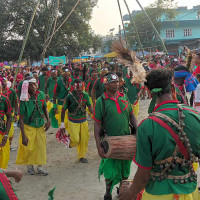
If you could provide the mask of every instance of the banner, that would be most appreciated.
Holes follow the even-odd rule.
[[[62,64],[66,64],[66,57],[65,56],[57,57],[49,56],[49,65],[56,66],[54,65],[59,65],[61,63]]]

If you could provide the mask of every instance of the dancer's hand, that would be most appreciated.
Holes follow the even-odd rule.
[[[0,147],[4,147],[6,144],[8,137],[9,136],[5,135],[2,140],[1,145],[0,143]]]
[[[137,195],[133,195],[131,192],[130,188],[126,187],[128,188],[124,188],[121,192],[120,190],[119,197],[118,195],[119,200],[136,200],[137,199]]]
[[[50,121],[47,121],[45,124],[44,129],[45,127],[45,131],[46,131],[50,128],[51,124]]]
[[[23,176],[21,171],[16,171],[14,175],[15,182],[18,183],[21,181],[22,177]]]
[[[25,135],[22,139],[22,144],[25,146],[29,145],[28,144],[28,139]]]
[[[105,157],[106,159],[104,150],[100,145],[98,148],[98,153],[100,157],[105,159]]]

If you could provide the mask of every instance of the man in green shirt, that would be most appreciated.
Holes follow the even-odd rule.
[[[131,104],[132,104],[134,114],[136,118],[138,118],[139,110],[139,105],[141,88],[141,84],[139,83],[131,83],[131,78],[132,80],[133,74],[131,70],[129,74],[130,75],[128,75],[124,78],[127,90],[128,90],[127,95]]]
[[[47,67],[43,67],[41,70],[39,78],[39,87],[38,87],[40,91],[43,91],[41,92],[45,93],[45,88],[47,79],[47,75],[48,69]]]
[[[109,158],[105,158],[105,154],[103,149],[101,145],[101,127],[102,125],[108,137],[109,136],[115,136],[130,135],[129,122],[134,128],[136,134],[137,125],[137,121],[133,113],[132,107],[129,101],[127,96],[122,93],[118,93],[119,87],[119,80],[116,74],[110,73],[105,76],[105,85],[106,91],[101,97],[97,99],[93,118],[95,121],[94,127],[94,131],[98,153],[102,160],[99,169],[99,178],[103,173],[105,178],[106,184],[106,193],[103,200],[112,200],[112,192],[113,186],[117,184],[123,180],[128,178],[130,173],[131,161],[125,160],[118,160]]]
[[[41,166],[46,164],[46,135],[45,131],[49,130],[50,125],[50,121],[48,115],[45,94],[42,92],[37,90],[36,78],[29,77],[26,81],[23,82],[21,95],[20,98],[20,106],[19,113],[20,117],[19,120],[21,132],[19,142],[19,147],[16,162],[17,165],[27,165],[27,173],[34,176],[35,172],[33,165],[37,165],[37,172],[41,175],[45,176],[49,173]],[[47,121],[45,124],[44,120],[44,115]]]
[[[18,107],[17,96],[16,91],[11,88],[8,88],[7,86],[7,82],[5,78],[2,82],[3,89],[2,92],[4,96],[8,97],[11,105],[12,119],[11,127],[9,133],[9,137],[10,147],[11,151],[16,151],[14,150],[16,149],[11,147],[14,133],[14,124],[17,120],[18,112]]]
[[[196,200],[200,199],[197,187],[197,176],[195,172],[196,165],[195,162],[198,162],[200,157],[200,113],[194,109],[184,104],[179,104],[178,100],[173,100],[174,85],[172,84],[173,72],[167,69],[156,69],[149,73],[146,78],[147,82],[145,84],[151,92],[152,96],[152,100],[149,109],[149,117],[142,121],[137,130],[137,148],[134,161],[138,166],[131,188],[119,195],[119,200],[136,200],[138,193],[145,188],[145,192],[143,193],[142,200],[170,200],[175,199]]]
[[[10,147],[8,139],[12,120],[11,110],[12,110],[8,97],[4,96],[2,93],[3,88],[2,87],[2,83],[0,82],[0,120],[0,168],[6,169],[9,161],[10,153]],[[6,117],[6,122],[5,119],[5,115]]]
[[[105,87],[103,81],[104,81],[103,79],[105,74],[108,73],[108,68],[102,68],[101,71],[100,77],[97,79],[96,80],[94,83],[91,94],[93,104],[94,106],[96,101],[105,91]]]
[[[78,156],[79,160],[83,163],[87,163],[88,162],[86,158],[85,159],[85,155],[87,152],[89,136],[88,123],[86,117],[86,105],[89,109],[90,113],[93,113],[93,109],[91,105],[91,103],[89,99],[89,95],[85,92],[83,90],[83,83],[80,79],[76,79],[74,82],[74,89],[72,93],[69,93],[63,105],[61,117],[61,125],[60,127],[63,134],[65,133],[65,126],[64,122],[66,110],[68,110],[69,127],[70,143],[70,147],[73,147],[72,148],[77,146]]]
[[[55,85],[57,82],[57,71],[54,67],[51,71],[51,76],[48,78],[47,83],[45,89],[45,95],[46,93],[48,97],[46,98],[48,99],[47,104],[47,109],[49,113],[50,111],[53,107],[53,94],[55,93],[53,93],[55,86]]]

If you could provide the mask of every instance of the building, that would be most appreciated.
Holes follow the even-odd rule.
[[[178,49],[179,53],[183,48],[185,46],[189,47],[191,49],[196,48],[200,48],[200,6],[195,6],[191,9],[187,9],[187,7],[179,7],[177,10],[177,14],[175,18],[176,19],[170,20],[168,19],[167,15],[162,15],[160,21],[161,19],[161,28],[160,35],[161,37],[165,42],[168,51],[173,52],[177,52]]]
[[[180,53],[183,49],[185,45],[191,49],[195,48],[199,49],[200,47],[200,6],[195,6],[191,9],[187,9],[187,7],[180,7],[176,8],[177,14],[174,19],[169,19],[167,13],[162,15],[159,20],[161,23],[160,35],[161,37],[164,41],[167,48],[169,52],[176,53]],[[127,22],[128,20],[129,22],[129,16],[124,14],[123,19],[126,24]],[[140,10],[138,11],[133,11],[132,13],[133,19],[136,14],[143,12]]]

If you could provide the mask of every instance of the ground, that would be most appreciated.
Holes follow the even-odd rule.
[[[17,169],[23,171],[23,180],[19,184],[13,183],[15,189],[18,196],[20,200],[48,200],[48,193],[52,188],[56,187],[55,194],[55,200],[102,200],[105,192],[105,185],[103,177],[99,183],[98,176],[98,168],[100,163],[100,159],[97,153],[95,141],[93,131],[93,121],[89,121],[89,125],[90,137],[88,151],[87,156],[89,163],[87,164],[82,164],[77,161],[77,154],[76,149],[66,149],[65,145],[58,142],[55,137],[56,131],[57,130],[51,129],[47,132],[47,165],[44,167],[49,171],[49,175],[45,177],[38,175],[31,176],[26,173],[26,166],[19,166],[15,165],[15,161],[17,153],[17,151],[11,153],[9,165],[8,169]],[[140,105],[139,122],[147,116],[147,111],[149,103],[149,100],[141,100]],[[15,128],[15,137],[13,143],[13,147],[18,147],[19,128]],[[130,178],[132,178],[137,168],[135,164],[132,164],[131,174]],[[113,191],[113,196],[116,200],[116,186]]]

